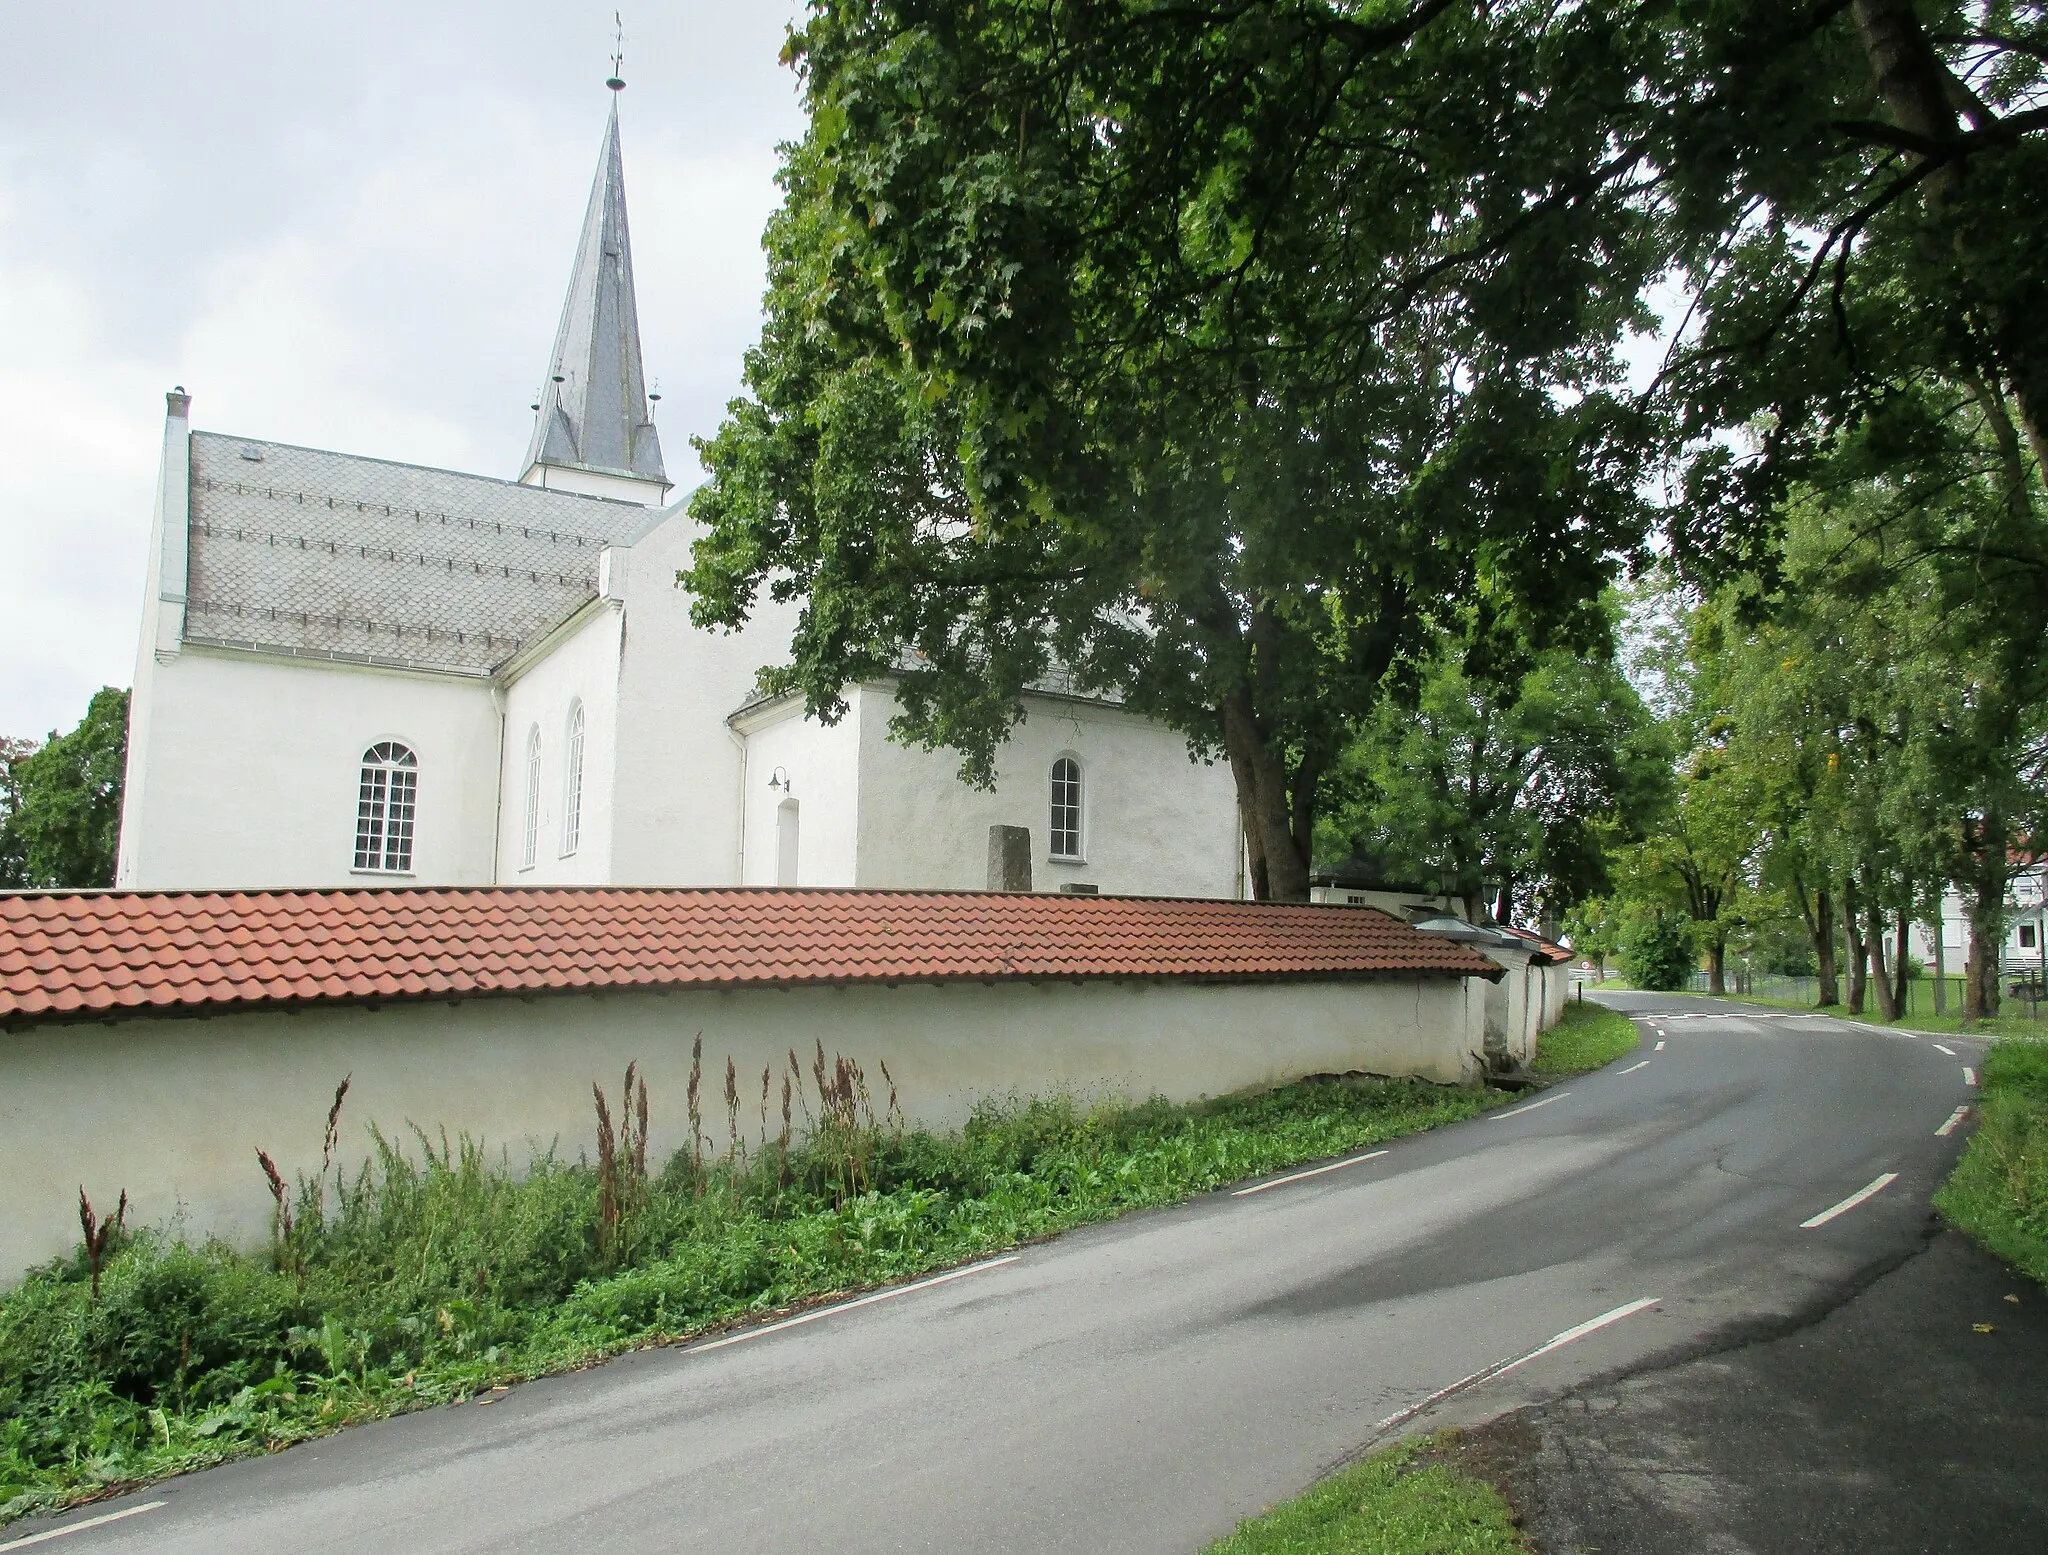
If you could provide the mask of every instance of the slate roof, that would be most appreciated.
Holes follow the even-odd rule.
[[[210,645],[465,674],[485,674],[595,597],[598,550],[637,535],[657,514],[643,506],[477,476],[213,433],[192,433],[186,640]]]
[[[1501,975],[1497,966],[1463,946],[1370,910],[1188,899],[843,889],[379,888],[294,892],[97,892],[0,894],[0,1022],[13,1027],[51,1019],[560,991],[1056,979],[1317,980]]]

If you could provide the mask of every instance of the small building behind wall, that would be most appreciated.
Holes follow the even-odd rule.
[[[1490,1068],[1525,1067],[1535,1061],[1540,1035],[1562,1015],[1568,985],[1569,952],[1535,934],[1497,924],[1467,922],[1459,918],[1444,916],[1426,919],[1415,925],[1416,930],[1467,946],[1499,967],[1503,975],[1485,994],[1484,1053]]]
[[[1189,1100],[1326,1073],[1371,1072],[1454,1082],[1471,1077],[1495,966],[1466,947],[1371,912],[1219,901],[961,892],[557,887],[218,893],[32,893],[0,895],[0,1284],[75,1245],[78,1187],[105,1203],[127,1190],[133,1221],[250,1244],[265,1235],[271,1205],[253,1153],[265,1148],[288,1176],[318,1165],[327,1106],[341,1078],[351,1076],[343,1139],[361,1142],[368,1123],[401,1138],[409,1123],[506,1147],[516,1161],[553,1146],[573,1158],[591,1137],[590,1088],[637,1062],[653,1096],[652,1146],[663,1153],[687,1143],[683,1101],[694,1042],[702,1035],[708,1096],[720,1095],[729,1058],[744,1096],[817,1046],[889,1072],[912,1124],[954,1128],[986,1097],[1038,1095]]]

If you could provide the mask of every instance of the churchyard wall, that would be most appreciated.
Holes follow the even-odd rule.
[[[126,1189],[133,1223],[171,1226],[187,1239],[261,1243],[272,1207],[254,1152],[267,1149],[287,1176],[319,1167],[325,1111],[339,1081],[352,1077],[341,1126],[346,1160],[364,1158],[369,1124],[402,1138],[411,1124],[452,1139],[467,1133],[519,1165],[546,1149],[574,1157],[592,1148],[592,1081],[615,1093],[627,1062],[637,1062],[650,1087],[653,1149],[661,1155],[687,1144],[685,1094],[694,1039],[703,1036],[705,1131],[722,1149],[730,1129],[722,1099],[726,1058],[736,1063],[744,1137],[758,1138],[762,1068],[781,1073],[793,1048],[808,1070],[817,1046],[859,1060],[884,1107],[886,1062],[912,1124],[956,1128],[982,1099],[1067,1093],[1083,1100],[1161,1096],[1182,1101],[1326,1073],[1365,1071],[1458,1081],[1479,1048],[1486,982],[1457,976],[1377,980],[1213,983],[1189,980],[1010,981],[492,997],[45,1025],[0,1033],[0,1283],[75,1246],[80,1186],[104,1209]],[[768,1129],[780,1128],[777,1080]]]

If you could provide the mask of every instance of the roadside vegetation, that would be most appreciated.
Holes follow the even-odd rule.
[[[1978,1124],[1961,1161],[1934,1201],[1953,1224],[2044,1285],[2048,1285],[2048,1042],[2004,1040],[1989,1049],[1982,1067]]]
[[[1470,1116],[1498,1102],[1500,1093],[1400,1080],[1331,1077],[1184,1107],[1163,1102],[1093,1107],[1055,1098],[984,1105],[957,1134],[906,1129],[885,1076],[875,1087],[851,1059],[827,1063],[821,1047],[807,1077],[792,1058],[779,1087],[764,1073],[757,1100],[727,1064],[722,1115],[706,1123],[694,1073],[686,1101],[693,1143],[660,1164],[647,1161],[649,1096],[631,1074],[617,1100],[597,1092],[595,1158],[550,1156],[517,1173],[502,1150],[419,1131],[401,1141],[371,1131],[371,1156],[352,1171],[339,1165],[346,1083],[333,1100],[322,1169],[290,1186],[267,1155],[254,1162],[277,1201],[269,1248],[251,1254],[216,1242],[192,1248],[164,1229],[125,1229],[119,1206],[80,1204],[84,1238],[74,1256],[39,1269],[0,1299],[0,1521],[414,1407],[473,1398],[516,1381],[773,1311],[962,1262],[1034,1238]]]
[[[1436,1459],[1432,1438],[1396,1445],[1326,1479],[1301,1496],[1239,1526],[1234,1534],[1210,1546],[1205,1555],[1521,1555],[1533,1548],[1517,1527],[1512,1511],[1495,1486]]]
[[[1634,1050],[1639,1045],[1640,1035],[1633,1021],[1623,1014],[1596,1003],[1576,1000],[1569,1003],[1557,1024],[1541,1035],[1533,1068],[1539,1076],[1556,1079],[1597,1069]]]

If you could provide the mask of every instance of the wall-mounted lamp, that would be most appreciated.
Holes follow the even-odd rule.
[[[768,786],[773,790],[777,790],[786,794],[792,791],[792,782],[784,767],[777,766],[773,771]]]

